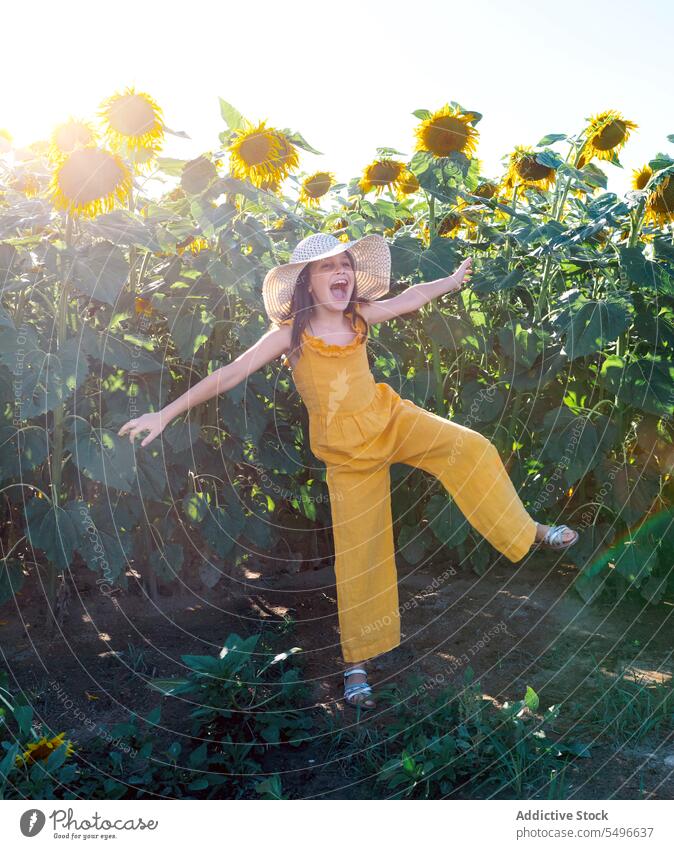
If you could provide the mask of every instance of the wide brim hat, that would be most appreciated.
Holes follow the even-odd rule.
[[[391,268],[391,254],[389,245],[385,238],[377,234],[369,234],[356,240],[342,241],[332,234],[316,233],[308,236],[298,243],[292,253],[290,262],[278,265],[268,271],[263,282],[263,300],[267,316],[275,323],[289,318],[292,298],[299,274],[308,263],[333,256],[348,249],[354,260],[357,291],[359,296],[371,300],[379,299],[389,291]]]

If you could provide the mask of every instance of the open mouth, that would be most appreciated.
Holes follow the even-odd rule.
[[[348,285],[346,281],[341,280],[334,283],[330,286],[330,290],[337,300],[345,300],[347,295]]]

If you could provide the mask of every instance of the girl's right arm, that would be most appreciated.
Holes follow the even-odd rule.
[[[189,389],[182,395],[158,412],[144,414],[138,418],[129,420],[118,430],[118,435],[123,436],[128,433],[131,444],[141,432],[148,431],[148,435],[141,441],[141,446],[146,446],[160,433],[172,419],[196,405],[208,400],[216,395],[234,388],[251,374],[276,358],[287,352],[291,339],[291,327],[287,325],[273,327],[255,343],[230,363],[216,370]]]

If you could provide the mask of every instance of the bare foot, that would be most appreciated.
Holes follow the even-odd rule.
[[[359,692],[349,697],[348,701],[352,704],[361,704],[369,708],[376,707],[376,704],[370,696],[363,692]],[[367,681],[367,675],[363,673],[355,673],[343,679],[345,689],[350,685],[361,683]],[[359,668],[366,669],[365,663],[359,663],[346,667],[345,671],[351,668]]]
[[[537,523],[536,538],[535,536],[536,541],[542,541],[551,526],[541,524]],[[575,538],[575,533],[571,530],[564,530],[562,538],[563,542],[569,542]]]

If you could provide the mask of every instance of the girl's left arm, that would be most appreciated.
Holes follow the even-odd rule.
[[[415,311],[439,296],[460,290],[464,280],[468,280],[472,272],[471,264],[473,258],[467,257],[452,275],[429,282],[412,285],[403,292],[392,298],[360,305],[361,312],[370,325],[393,319],[399,315]]]

